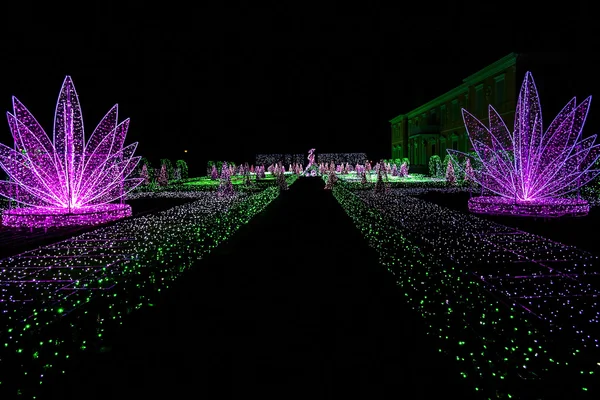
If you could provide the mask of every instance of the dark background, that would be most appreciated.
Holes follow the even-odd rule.
[[[571,97],[595,95],[600,87],[596,63],[593,13],[589,7],[563,2],[560,8],[505,3],[481,4],[466,2],[423,3],[387,2],[322,2],[316,6],[306,2],[196,2],[185,5],[175,2],[157,3],[130,2],[32,3],[7,4],[2,16],[0,95],[0,109],[10,111],[13,94],[26,105],[50,135],[57,96],[65,76],[71,74],[80,99],[88,136],[112,105],[119,103],[119,119],[132,118],[126,142],[139,142],[137,154],[156,162],[162,158],[186,159],[193,174],[203,174],[206,160],[253,161],[256,153],[306,153],[312,147],[318,152],[366,152],[371,159],[391,157],[389,119],[411,110],[461,84],[462,79],[511,52],[524,53],[541,61],[531,68],[540,93],[545,119],[553,117]],[[593,101],[585,132],[597,133],[597,107]],[[0,142],[12,147],[8,124],[0,125]]]

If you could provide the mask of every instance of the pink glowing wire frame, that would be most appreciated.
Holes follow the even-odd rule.
[[[13,96],[13,113],[7,112],[8,121],[14,140],[14,149],[0,143],[0,165],[10,178],[6,181],[0,181],[0,194],[26,207],[46,208],[50,214],[56,214],[56,210],[62,210],[66,213],[73,213],[81,209],[104,205],[119,199],[143,182],[143,178],[128,178],[139,162],[140,157],[133,157],[137,142],[124,147],[124,141],[129,125],[129,118],[118,124],[118,105],[114,105],[104,117],[86,142],[80,103],[71,78],[67,76],[64,81],[59,95],[55,112],[53,137],[52,141],[31,113],[17,98]]]
[[[489,110],[489,128],[466,110],[462,110],[464,123],[476,156],[451,149],[446,150],[454,158],[462,157],[473,158],[475,163],[481,166],[473,175],[474,181],[489,191],[501,197],[514,203],[552,203],[567,194],[575,191],[595,178],[600,172],[595,166],[600,155],[599,145],[595,144],[596,134],[583,139],[582,130],[590,108],[591,96],[576,106],[576,98],[570,100],[549,126],[548,130],[544,132],[542,122],[542,114],[537,90],[531,73],[527,72],[520,90],[515,115],[514,132],[510,132],[498,112],[490,105]],[[561,200],[559,205],[565,208],[565,201]],[[580,198],[576,203],[581,206]],[[488,198],[485,203],[491,203]]]

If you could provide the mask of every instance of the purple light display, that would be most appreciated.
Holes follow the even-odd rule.
[[[565,215],[586,215],[589,210],[588,202],[573,194],[598,175],[600,170],[592,169],[599,156],[599,146],[595,144],[596,134],[583,139],[582,130],[590,107],[591,95],[577,106],[575,98],[571,99],[544,132],[542,114],[537,90],[531,73],[527,72],[521,87],[515,112],[514,131],[510,132],[498,112],[489,105],[489,128],[466,110],[462,110],[464,122],[475,156],[450,149],[447,153],[456,158],[473,158],[472,163],[481,166],[473,171],[472,179],[491,195],[474,197],[469,200],[469,209],[475,213],[554,217]]]
[[[311,167],[315,162],[315,154],[314,156],[315,149],[313,148],[309,150],[309,154],[307,157],[309,161],[309,163],[307,167],[306,167],[307,169]]]
[[[131,216],[131,206],[117,201],[143,182],[143,178],[130,178],[141,157],[133,156],[137,143],[123,146],[129,123],[129,118],[118,124],[118,105],[114,105],[103,118],[86,142],[80,103],[71,78],[67,76],[64,81],[58,99],[55,112],[53,136],[52,141],[32,114],[17,98],[13,96],[13,113],[7,112],[8,121],[14,140],[14,149],[0,143],[0,165],[8,176],[8,181],[0,181],[0,194],[19,205],[3,211],[2,225],[14,227],[44,227],[78,225],[93,225]]]
[[[304,171],[304,175],[306,176],[310,176],[314,177],[319,175],[318,166],[315,162],[315,156],[314,152],[317,149],[313,148],[309,150],[307,158],[309,162]]]

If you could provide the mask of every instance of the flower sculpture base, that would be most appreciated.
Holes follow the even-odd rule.
[[[55,227],[85,226],[102,224],[108,222],[131,216],[132,214],[131,206],[127,204],[111,203],[99,205],[79,208],[71,210],[54,207],[27,207],[7,209],[2,212],[2,225],[10,227],[46,228]]]
[[[586,200],[570,198],[543,199],[534,201],[520,201],[498,196],[479,196],[469,199],[468,203],[468,207],[471,212],[479,214],[500,215],[548,218],[555,218],[565,216],[584,216],[588,214],[589,210],[589,205]]]

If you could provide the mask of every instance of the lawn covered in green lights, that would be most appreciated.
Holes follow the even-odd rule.
[[[395,176],[388,174],[384,179],[385,181],[390,182],[422,183],[445,181],[445,179],[428,177],[430,176],[423,174],[412,174],[412,173],[405,177]],[[336,174],[339,179],[346,181],[361,181],[362,177],[354,172],[350,172],[346,174]],[[366,175],[367,181],[373,182],[377,180],[377,174],[374,172],[370,172],[372,173]]]
[[[184,186],[195,187],[199,187],[214,188],[218,187],[220,183],[220,179],[213,179],[206,177],[201,177],[190,179],[183,184]],[[232,175],[230,179],[234,186],[243,186],[246,181],[246,177],[242,175]],[[259,179],[258,182],[276,182],[276,176],[269,172],[265,172],[265,178]],[[255,174],[250,174],[250,182],[257,182]]]

